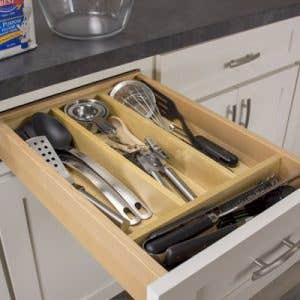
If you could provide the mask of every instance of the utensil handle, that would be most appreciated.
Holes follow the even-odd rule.
[[[208,234],[193,238],[175,245],[167,249],[164,263],[168,268],[172,268],[177,266],[177,265],[190,258],[199,252],[203,250],[222,238],[233,231],[238,227],[238,224],[232,224],[213,232]]]
[[[160,174],[160,173],[153,170],[150,173],[151,176],[158,182],[164,186],[169,189],[169,187],[166,183],[163,178]]]
[[[150,240],[148,243],[144,244],[144,247],[147,252],[151,254],[159,254],[164,252],[170,247],[178,243],[182,242],[195,236],[199,234],[212,227],[217,219],[217,216],[210,214],[212,215],[205,215],[199,218],[194,220],[189,223],[170,232],[156,239]]]
[[[78,185],[74,185],[75,188],[83,194],[85,198],[95,206],[103,213],[108,217],[119,227],[125,232],[127,231],[129,226],[129,222],[124,218],[120,215],[115,212],[107,206],[102,203],[96,198],[86,191],[83,187]]]
[[[188,201],[192,201],[196,199],[197,197],[197,196],[191,189],[176,173],[172,168],[168,166],[164,166],[164,171],[166,175],[174,185],[183,195]]]
[[[196,136],[194,146],[200,151],[219,163],[226,165],[230,167],[236,167],[239,161],[238,157],[222,147],[202,136]]]

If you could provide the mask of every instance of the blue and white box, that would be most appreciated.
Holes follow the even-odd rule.
[[[32,5],[32,0],[0,0],[0,59],[1,59],[17,54],[33,49],[37,46],[36,42],[34,26],[33,10]]]

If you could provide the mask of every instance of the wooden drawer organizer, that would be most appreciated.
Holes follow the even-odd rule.
[[[146,235],[163,225],[201,207],[224,201],[235,194],[266,177],[276,173],[283,177],[300,172],[300,164],[297,160],[240,127],[204,108],[193,103],[181,95],[144,76],[136,71],[50,98],[1,114],[0,133],[0,156],[9,167],[50,211],[127,290],[138,299],[145,298],[147,285],[167,272],[138,246]],[[26,118],[39,111],[50,112],[71,131],[77,148],[92,157],[118,178],[148,204],[154,213],[152,218],[130,228],[130,232],[126,235],[89,203],[72,187],[32,151],[10,128],[16,129]],[[199,196],[195,201],[187,203],[178,195],[162,186],[152,178],[107,145],[98,137],[67,116],[61,109],[67,103],[83,97],[99,97],[111,107],[111,114],[120,117],[134,134],[141,140],[146,136],[153,137],[171,157],[171,164]],[[110,97],[107,93],[117,82],[134,78],[140,78],[173,99],[195,132],[199,133],[222,145],[240,157],[241,162],[236,169],[227,169],[160,128]],[[74,174],[76,181],[83,184],[87,190],[106,203],[102,195],[80,176]],[[126,274],[121,273],[124,268],[131,268]],[[143,279],[138,275],[143,272]]]

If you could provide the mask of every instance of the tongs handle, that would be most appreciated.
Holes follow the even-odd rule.
[[[196,199],[197,197],[197,196],[185,182],[184,182],[182,178],[180,178],[172,168],[168,166],[164,166],[164,172],[165,174],[174,185],[182,194],[188,201],[192,201]]]
[[[115,212],[107,206],[102,203],[96,198],[86,191],[83,186],[73,184],[74,187],[83,194],[85,198],[95,206],[103,213],[113,221],[117,226],[121,228],[122,231],[127,232],[129,225],[129,221],[124,218],[120,215]]]
[[[185,241],[177,244],[167,249],[164,264],[167,268],[171,268],[175,267],[184,261],[190,258],[211,245],[233,231],[239,227],[239,224],[231,224],[223,228],[217,230],[211,233],[205,234]]]
[[[145,243],[144,247],[147,252],[151,254],[160,254],[167,250],[170,247],[178,243],[182,242],[195,236],[199,234],[212,227],[215,223],[215,219],[208,215],[204,215],[198,219],[196,219],[188,223],[183,226],[178,228],[174,231],[172,231],[158,238]]]
[[[150,175],[158,182],[163,185],[167,188],[169,188],[169,187],[163,178],[158,171],[151,170],[153,171],[149,171]]]

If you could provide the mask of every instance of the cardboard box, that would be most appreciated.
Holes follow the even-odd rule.
[[[0,59],[1,59],[17,54],[33,49],[37,46],[36,41],[34,27],[34,21],[32,4],[32,0],[0,0]]]

